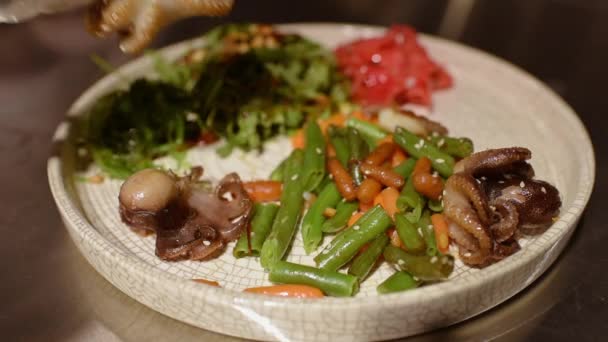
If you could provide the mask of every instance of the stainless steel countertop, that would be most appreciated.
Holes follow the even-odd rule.
[[[44,18],[18,26],[0,26],[0,162],[3,174],[0,180],[0,271],[0,328],[3,340],[86,341],[195,340],[226,341],[234,339],[186,325],[151,310],[123,294],[98,274],[79,253],[62,225],[46,182],[46,161],[50,153],[50,140],[55,127],[72,101],[101,75],[87,57],[93,52],[118,64],[128,59],[115,49],[115,41],[94,41],[81,30],[81,18],[77,13]],[[580,6],[576,1],[535,1],[533,5],[486,4],[476,4],[466,15],[465,26],[452,23],[448,26],[459,31],[451,37],[500,55],[524,67],[551,85],[575,108],[589,129],[595,145],[598,168],[595,192],[570,243],[558,261],[537,281],[524,291],[498,307],[458,325],[412,338],[413,341],[458,340],[518,340],[587,341],[604,340],[608,330],[608,274],[605,270],[608,263],[608,228],[605,202],[608,198],[606,181],[602,176],[608,173],[608,146],[605,135],[607,99],[604,83],[608,76],[607,10],[600,1],[590,1],[591,6]],[[424,31],[444,33],[440,13],[446,10],[446,0],[423,6],[423,1],[414,1],[407,5],[392,1],[376,8],[365,1],[330,6],[319,1],[296,5],[295,11],[288,6],[261,1],[253,13],[253,5],[237,5],[231,20],[302,21],[342,20],[384,24],[396,21],[412,23]],[[171,29],[156,41],[159,45],[189,37],[219,21],[215,20],[190,20]],[[494,16],[502,12],[514,25],[507,31]],[[404,15],[391,14],[393,7],[407,10]],[[571,40],[574,30],[579,40]],[[567,17],[570,26],[561,25]]]

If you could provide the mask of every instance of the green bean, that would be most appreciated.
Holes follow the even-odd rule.
[[[395,220],[395,227],[399,237],[405,246],[408,252],[416,254],[424,253],[426,249],[426,244],[422,237],[419,233],[414,224],[412,224],[402,213],[397,213],[394,218]]]
[[[279,209],[279,205],[272,203],[265,204],[259,203],[255,205],[254,214],[251,224],[250,244],[251,250],[251,254],[255,256],[259,256],[264,242],[270,233],[274,219]]]
[[[241,234],[233,250],[233,256],[236,258],[241,258],[252,254],[249,245],[250,247],[249,238],[249,232],[248,230],[244,230]]]
[[[434,281],[447,279],[453,270],[454,266],[454,258],[450,255],[433,256],[425,255],[416,255],[410,254],[399,248],[390,245],[385,248],[383,255],[385,260],[401,271],[405,271],[422,281]]]
[[[289,246],[296,230],[303,206],[303,190],[302,183],[298,176],[302,167],[303,156],[303,152],[298,149],[293,154],[286,166],[285,170],[283,191],[281,197],[281,205],[274,220],[270,234],[264,242],[260,254],[260,260],[263,267],[269,270],[278,261],[283,257]]]
[[[432,199],[428,201],[428,206],[430,210],[434,212],[441,213],[443,210],[443,205],[442,200],[432,200]]]
[[[270,180],[277,181],[282,181],[284,176],[284,170],[287,162],[291,155],[290,155],[282,161],[277,166],[271,173],[269,177]]]
[[[366,250],[355,257],[348,270],[348,273],[357,277],[360,282],[364,280],[377,262],[387,244],[388,244],[389,240],[388,236],[384,233],[380,233],[369,245]]]
[[[346,122],[346,126],[354,128],[359,131],[368,142],[373,142],[372,146],[376,145],[378,140],[385,138],[388,134],[385,130],[378,126],[372,123],[354,118],[349,118]]]
[[[325,221],[322,226],[322,231],[325,233],[334,233],[342,229],[347,225],[348,221],[352,215],[359,208],[359,203],[355,201],[351,202],[347,202],[346,200],[342,200],[337,206],[335,215],[331,218]]]
[[[434,256],[438,254],[438,251],[433,227],[430,218],[430,214],[428,210],[425,210],[422,215],[418,223],[418,227],[420,228],[421,232],[426,244],[426,254],[430,256]]]
[[[305,133],[306,135],[302,174],[302,179],[301,181],[304,186],[304,191],[311,191],[316,188],[318,184],[322,181],[325,174],[325,161],[326,143],[322,132],[318,124],[313,119],[307,123]]]
[[[345,274],[338,272],[282,261],[278,261],[270,272],[269,276],[269,280],[276,283],[297,284],[309,285],[320,289],[327,295],[340,297],[349,296],[353,296],[358,290],[358,282],[356,277],[351,275]]]
[[[409,158],[402,163],[395,167],[393,170],[394,171],[400,175],[405,179],[409,178],[414,168],[416,163],[416,159],[414,158]]]
[[[350,174],[353,179],[354,182],[357,187],[361,185],[361,184],[365,178],[363,173],[361,170],[361,166],[362,162],[359,160],[351,160],[348,162],[349,170]]]
[[[366,142],[362,139],[361,134],[357,129],[353,128],[347,128],[347,140],[348,146],[350,150],[350,160],[357,160],[361,161],[365,159],[369,153],[369,147]]]
[[[445,136],[435,136],[430,136],[426,139],[442,151],[452,156],[459,158],[464,158],[472,154],[474,150],[473,143],[470,139],[465,137],[461,138],[457,138]]]
[[[399,210],[404,211],[409,208],[413,208],[417,206],[422,200],[422,196],[415,190],[413,182],[413,177],[408,177],[406,183],[401,192],[397,200],[397,206]]]
[[[439,174],[445,177],[449,177],[452,174],[455,161],[453,157],[446,153],[441,151],[435,146],[427,142],[423,139],[410,132],[400,127],[397,126],[393,139],[396,143],[406,150],[410,155],[419,158],[424,156],[430,159],[433,167]]]
[[[399,292],[416,288],[419,285],[420,281],[415,280],[413,276],[408,273],[403,271],[400,271],[395,273],[388,278],[377,286],[377,292],[381,294],[393,293],[394,292]]]
[[[253,216],[251,223],[250,228],[242,233],[233,251],[233,255],[237,258],[241,258],[249,255],[258,256],[263,244],[269,233],[275,216],[279,207],[277,204],[271,203],[266,204],[258,203],[254,207]]]
[[[352,259],[361,247],[373,239],[379,234],[386,231],[392,223],[392,220],[380,205],[376,205],[375,207],[367,211],[353,226],[337,236],[332,243],[314,258],[318,266],[323,269],[336,270]]]
[[[350,151],[347,142],[346,137],[346,133],[345,129],[330,125],[327,130],[330,142],[332,145],[336,153],[336,157],[345,168],[349,167],[347,164],[350,157]]]
[[[337,188],[335,183],[331,182],[330,181],[320,193],[318,197],[304,216],[301,227],[301,232],[305,251],[308,255],[317,248],[323,237],[321,228],[325,220],[324,211],[328,208],[334,208],[342,198]]]

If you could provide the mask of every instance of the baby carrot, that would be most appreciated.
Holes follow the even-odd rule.
[[[212,286],[220,287],[220,284],[216,281],[212,281],[204,279],[191,279],[194,281],[198,283],[204,284]]]
[[[446,254],[449,249],[449,244],[448,225],[443,215],[441,214],[433,214],[431,217],[431,221],[433,226],[436,239],[437,248],[441,253]]]
[[[329,172],[333,177],[335,183],[340,193],[347,201],[353,201],[356,197],[356,188],[353,179],[348,172],[336,158],[329,159],[327,167]]]
[[[382,189],[381,183],[376,180],[371,178],[367,178],[362,182],[357,190],[357,197],[361,203],[368,204],[373,202],[374,198],[378,196]]]
[[[399,191],[391,187],[387,187],[379,193],[374,200],[374,205],[380,204],[389,215],[389,216],[394,217],[395,212],[398,212],[397,203],[397,199],[399,196]]]
[[[255,202],[262,202],[277,201],[280,199],[282,192],[282,182],[276,181],[252,181],[248,182],[244,182],[243,185],[248,194],[253,200]]]
[[[407,157],[401,148],[397,148],[391,159],[391,165],[392,167],[396,167],[401,164],[407,160]]]
[[[420,157],[416,162],[414,169],[412,173],[412,174],[423,173],[430,173],[432,165],[430,159],[426,157]]]
[[[285,297],[302,298],[320,298],[324,297],[323,292],[318,288],[306,285],[292,284],[284,284],[280,285],[267,286],[248,288],[243,291],[245,292]]]
[[[431,175],[430,173],[414,173],[412,177],[414,189],[419,193],[422,194],[428,198],[434,200],[439,200],[442,194],[444,186],[442,179],[438,176]]]

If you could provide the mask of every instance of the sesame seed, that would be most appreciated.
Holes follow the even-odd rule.
[[[469,257],[473,254],[469,253],[471,252],[467,252],[463,254],[463,256],[468,257]]]
[[[435,256],[434,256],[430,259],[430,263],[433,264],[437,262],[438,258]]]
[[[500,184],[504,184],[504,181],[503,180],[499,180],[498,183]]]
[[[433,229],[433,225],[431,224],[430,224],[426,227],[429,229]]]
[[[323,153],[321,148],[317,147],[315,150],[317,154],[322,154]]]
[[[404,265],[405,263],[405,261],[401,259],[400,259],[397,261],[398,265]]]
[[[443,138],[442,138],[438,141],[437,145],[438,147],[442,147],[445,143],[445,139]]]
[[[475,179],[475,181],[479,184],[481,184],[481,181],[479,179]]]
[[[422,232],[422,231],[421,227],[418,227],[417,230],[419,234],[419,235],[423,235]]]
[[[228,192],[223,193],[221,197],[227,201],[229,202],[233,200],[234,199],[232,193],[228,191]]]
[[[203,240],[203,244],[206,246],[210,246],[211,242],[207,240]]]
[[[355,230],[355,231],[360,229],[360,226],[359,225],[355,225],[355,227],[354,225],[352,229]]]
[[[432,173],[432,177],[438,177],[438,173],[439,172],[435,171]]]
[[[479,177],[482,179],[480,180],[484,180],[484,181],[488,179],[484,176]]]
[[[296,174],[292,176],[291,179],[293,181],[297,180],[298,178],[298,174]]]
[[[523,181],[521,181],[519,185],[522,189],[523,188],[525,187],[525,182]]]
[[[545,187],[541,187],[541,192],[542,192],[546,194],[547,192]]]
[[[441,164],[445,162],[445,160],[443,159],[439,158],[435,160],[437,162],[435,163]]]
[[[414,276],[412,277],[414,281],[418,282],[420,279],[418,277]]]

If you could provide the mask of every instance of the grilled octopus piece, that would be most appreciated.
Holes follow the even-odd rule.
[[[207,189],[198,181],[202,175],[203,169],[199,167],[191,170],[190,174],[184,177],[178,177],[172,174],[153,169],[142,170],[129,177],[122,185],[119,196],[119,209],[122,220],[134,231],[145,236],[156,232],[156,253],[162,260],[178,260],[182,259],[205,260],[218,256],[224,249],[227,242],[236,240],[244,230],[250,218],[253,205],[237,174],[232,173],[224,177],[214,191]]]
[[[449,228],[449,235],[459,247],[459,253],[462,261],[471,266],[483,267],[514,253],[520,249],[517,239],[522,234],[539,234],[549,227],[558,214],[561,203],[558,190],[549,183],[533,179],[534,169],[526,161],[531,158],[531,153],[527,148],[514,147],[488,150],[476,153],[458,162],[454,169],[455,173],[446,182],[444,199],[445,213],[450,223]]]

